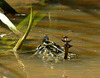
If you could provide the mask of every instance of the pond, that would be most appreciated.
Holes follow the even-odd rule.
[[[1,22],[0,23],[0,35],[2,34],[6,34],[6,36],[5,37],[9,39],[1,41],[0,39],[0,78],[100,78],[100,32],[100,20],[99,15],[100,10],[98,9],[89,9],[90,12],[82,11],[80,10],[82,9],[77,9],[67,6],[59,4],[51,4],[41,9],[41,5],[40,8],[34,10],[34,11],[38,11],[40,13],[45,13],[46,15],[42,20],[38,22],[38,24],[34,27],[32,29],[29,34],[29,36],[25,42],[24,42],[22,47],[19,51],[19,59],[15,57],[15,55],[10,51],[15,45],[15,43],[10,45],[9,44],[14,41],[18,41],[19,38],[12,32],[7,28],[8,27]],[[64,43],[61,41],[62,37],[66,35],[67,36],[72,40],[70,44],[74,45],[73,46],[73,47],[69,49],[69,51],[77,54],[78,55],[78,59],[59,61],[61,62],[56,63],[52,62],[45,62],[40,58],[34,56],[33,58],[32,56],[33,54],[35,49],[38,45],[42,43],[42,40],[45,35],[47,35],[50,39],[58,44],[63,47]],[[27,15],[25,16],[17,16],[7,15],[9,18],[16,26],[29,14],[30,10],[28,5],[24,5],[24,7],[26,6],[29,8],[19,8],[18,11]],[[23,33],[22,29],[26,29],[28,23],[26,23],[24,27],[21,29],[20,29]],[[15,8],[18,7],[16,4]],[[27,10],[28,12],[25,11]]]

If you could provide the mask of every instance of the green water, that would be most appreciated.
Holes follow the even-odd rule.
[[[15,40],[15,38],[17,42],[18,38],[9,30],[7,28],[1,21],[0,24],[0,35],[3,34],[7,34],[7,36],[5,37],[9,38],[6,42],[0,41],[0,52],[5,53],[0,55],[0,78],[100,78],[100,54],[100,23],[100,19],[95,16],[77,9],[73,9],[68,6],[58,5],[50,5],[52,6],[48,6],[49,10],[48,9],[38,10],[40,12],[46,13],[46,15],[37,25],[37,26],[32,29],[29,35],[31,37],[28,37],[24,44],[19,52],[26,52],[22,54],[19,54],[20,60],[22,63],[20,64],[16,58],[13,53],[8,53],[14,46],[16,44],[10,45],[8,48],[8,44]],[[66,60],[61,62],[55,63],[49,63],[43,62],[41,58],[35,57],[31,58],[32,53],[30,53],[30,50],[34,50],[41,42],[43,38],[46,35],[48,35],[50,39],[51,40],[57,43],[61,46],[63,46],[64,43],[61,40],[63,36],[67,35],[72,40],[71,44],[74,46],[71,48],[70,47],[70,51],[77,54],[78,55],[78,59],[72,60]],[[19,22],[20,22],[26,17],[15,17],[15,20],[13,20],[14,17],[9,16],[10,20],[17,26]],[[98,14],[100,11],[98,10],[94,10],[92,11]],[[25,29],[27,25],[27,23],[23,28]]]

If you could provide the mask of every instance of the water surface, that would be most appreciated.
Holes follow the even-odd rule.
[[[27,39],[19,52],[24,52],[23,54],[19,54],[20,60],[22,63],[20,64],[13,53],[8,54],[9,51],[7,50],[11,50],[14,46],[15,44],[9,46],[7,45],[16,39],[17,42],[18,38],[18,37],[12,33],[1,21],[0,24],[0,35],[3,34],[7,34],[7,36],[5,36],[9,39],[5,41],[0,41],[0,52],[6,54],[1,54],[0,57],[0,78],[100,78],[100,53],[100,24],[99,14],[100,10],[96,9],[91,9],[93,13],[88,13],[84,11],[81,11],[81,9],[76,9],[69,6],[59,5],[54,5],[54,4],[46,7],[41,10],[39,9],[33,11],[38,11],[41,13],[46,13],[46,16],[40,21],[38,23],[31,31],[28,38]],[[74,46],[69,50],[72,52],[77,54],[78,55],[78,59],[71,60],[67,60],[56,63],[48,63],[44,62],[41,58],[35,57],[31,58],[31,55],[34,53],[30,53],[30,50],[34,50],[41,42],[43,38],[45,35],[49,36],[50,40],[51,40],[57,43],[61,46],[63,46],[64,43],[61,40],[63,36],[67,35],[72,40],[71,44]],[[14,17],[8,15],[8,16],[13,23],[17,26],[25,17],[15,17],[15,20],[13,19]],[[25,29],[26,28],[28,23],[26,23],[24,27],[21,29]],[[25,8],[21,9],[20,10],[20,11],[24,12]],[[94,14],[95,14],[95,12],[98,16],[97,18]],[[27,10],[29,13],[29,8]],[[25,12],[27,14],[26,12],[25,10]]]

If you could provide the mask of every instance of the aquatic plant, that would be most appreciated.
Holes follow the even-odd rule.
[[[0,20],[9,27],[9,29],[15,33],[15,34],[19,36],[20,32],[21,33],[16,27],[4,14],[0,12]]]
[[[13,49],[14,51],[19,49],[21,46],[23,42],[26,38],[29,33],[32,26],[33,18],[33,13],[32,8],[31,6],[31,11],[29,24],[27,29],[25,33],[22,38],[19,39],[19,40]]]
[[[31,13],[26,19],[19,24],[21,24],[25,23],[27,19],[28,18],[29,18],[30,15],[30,19],[28,27],[25,33],[19,40],[13,49],[13,51],[18,50],[22,45],[24,40],[25,40],[29,33],[32,27],[36,26],[37,22],[41,20],[45,15],[46,14],[41,14],[37,17],[35,19],[35,14],[38,12],[34,12],[33,14],[32,6],[31,4]]]
[[[38,12],[32,10],[32,4],[31,7],[31,14],[27,16],[24,20],[19,23],[18,28],[17,28],[16,27],[4,14],[0,12],[0,18],[3,23],[7,25],[10,29],[11,30],[16,34],[21,37],[20,38],[19,40],[13,49],[13,51],[18,50],[22,45],[24,40],[25,40],[29,33],[32,27],[36,26],[37,22],[41,20],[45,15],[44,13],[40,14],[37,16],[35,16]],[[26,31],[24,35],[22,37],[22,33],[17,29],[19,28],[22,28],[25,24],[28,19],[29,21],[29,17],[30,19],[29,24]],[[3,39],[6,39],[2,37],[1,40],[2,41],[6,41]],[[6,36],[4,35],[0,35],[1,36]],[[15,41],[12,42],[15,43]],[[7,42],[7,37],[6,40]],[[11,45],[10,43],[9,45]]]

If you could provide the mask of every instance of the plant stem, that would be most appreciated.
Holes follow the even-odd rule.
[[[29,24],[27,29],[25,33],[19,40],[13,49],[13,51],[18,50],[22,45],[24,40],[25,40],[29,33],[32,26],[33,19],[33,15],[32,6],[31,4],[31,11]]]

